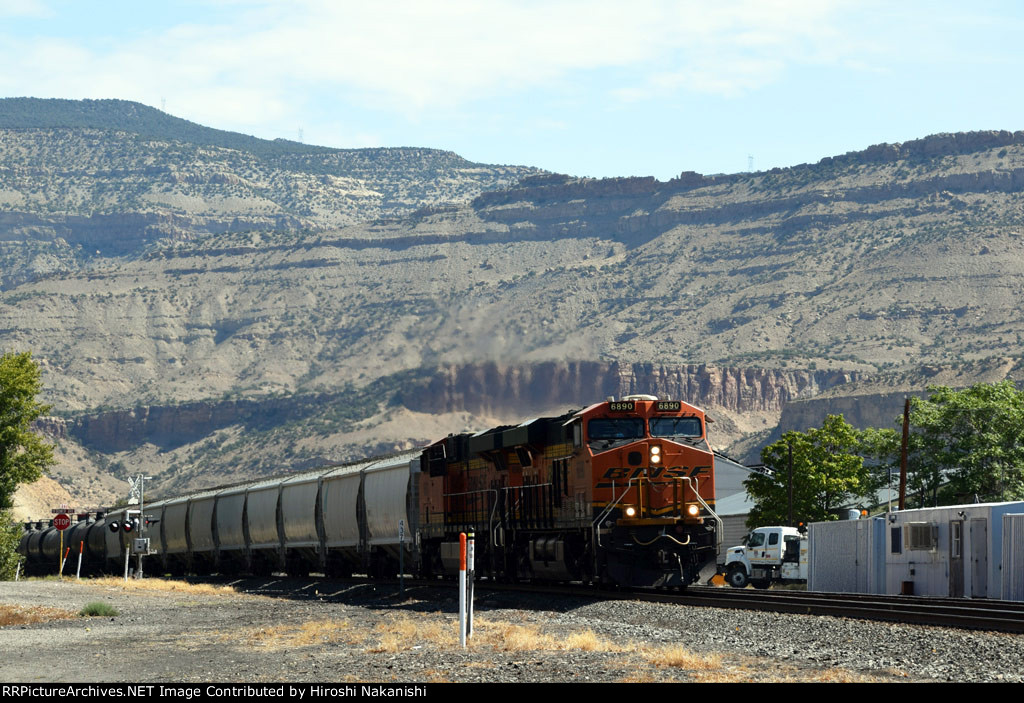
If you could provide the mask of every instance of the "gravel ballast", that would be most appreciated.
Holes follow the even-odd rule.
[[[267,583],[277,594],[126,589],[115,581],[98,584],[36,580],[0,583],[0,605],[61,608],[77,614],[87,603],[104,602],[119,611],[115,617],[74,617],[0,628],[4,654],[0,663],[0,681],[21,683],[88,682],[487,682],[836,681],[1024,681],[1024,636],[799,615],[477,590],[477,630],[468,649],[458,647],[455,588],[409,588],[401,599],[396,588],[311,580]],[[248,590],[260,585],[246,580]]]

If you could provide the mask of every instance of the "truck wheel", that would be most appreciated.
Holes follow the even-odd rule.
[[[747,586],[749,582],[748,577],[744,568],[740,566],[736,566],[729,570],[726,579],[730,586],[737,588],[743,588]]]

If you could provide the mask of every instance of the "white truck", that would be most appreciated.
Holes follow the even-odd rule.
[[[808,538],[796,528],[781,526],[758,527],[746,536],[742,545],[728,549],[724,567],[726,580],[732,587],[743,588],[750,584],[757,588],[767,588],[773,583],[807,583]]]

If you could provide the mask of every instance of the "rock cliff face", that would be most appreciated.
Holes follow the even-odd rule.
[[[512,409],[520,413],[599,402],[607,397],[643,393],[684,400],[700,406],[712,405],[740,412],[747,411],[778,410],[790,400],[814,396],[828,388],[859,379],[859,374],[847,372],[807,371],[747,368],[720,368],[704,365],[675,366],[589,362],[552,362],[530,365],[503,365],[495,363],[447,366],[402,392],[401,399],[406,407],[421,412],[440,413],[464,410],[494,415]]]
[[[904,399],[908,396],[927,398],[929,393],[923,391],[882,393],[805,400],[788,404],[783,408],[777,432],[778,435],[791,430],[805,432],[812,427],[820,427],[827,416],[841,414],[847,422],[857,428],[898,428],[895,422],[902,414],[904,406]]]
[[[735,411],[778,411],[793,399],[812,397],[827,389],[859,379],[858,373],[747,368],[719,368],[702,365],[672,366],[586,362],[553,362],[528,365],[503,365],[495,363],[446,366],[424,374],[397,392],[390,404],[418,412],[437,414],[465,411],[490,416],[527,415],[534,412],[564,410],[603,401],[606,397],[642,393],[684,400],[699,406],[713,406]],[[73,438],[89,449],[106,453],[129,451],[148,443],[167,450],[202,440],[218,429],[240,424],[252,429],[269,428],[314,414],[335,403],[348,402],[342,394],[320,394],[277,398],[196,402],[170,406],[146,406],[86,414],[71,418],[43,418],[36,427],[53,438]]]
[[[337,400],[334,395],[309,395],[305,396],[264,399],[198,402],[169,406],[143,406],[82,415],[70,419],[50,418],[39,428],[52,436],[70,436],[92,450],[111,453],[131,450],[145,443],[153,444],[164,450],[182,446],[202,439],[219,429],[234,425],[245,425],[250,428],[265,428],[307,416],[314,409]]]

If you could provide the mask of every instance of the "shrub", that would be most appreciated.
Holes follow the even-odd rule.
[[[119,612],[112,606],[106,603],[100,602],[92,602],[85,605],[79,613],[82,616],[90,616],[113,617],[119,615]]]

